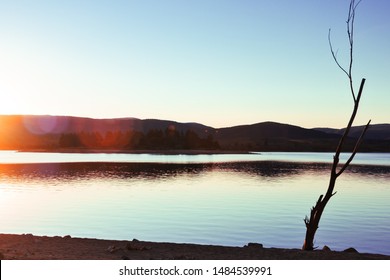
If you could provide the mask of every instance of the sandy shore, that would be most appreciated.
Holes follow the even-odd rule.
[[[351,250],[341,252],[326,250],[316,250],[311,252],[303,251],[297,249],[263,248],[262,244],[249,244],[243,247],[234,247],[205,245],[152,242],[133,240],[129,241],[125,240],[120,241],[116,240],[105,240],[85,238],[73,238],[69,236],[59,237],[35,236],[31,234],[16,235],[14,234],[0,234],[0,259],[33,260],[119,260],[124,259],[147,260],[154,260],[158,259],[173,260],[179,259],[190,260],[253,260],[257,259],[278,260],[356,260],[361,259],[384,260],[390,260],[390,256],[374,254],[369,254],[354,252]]]

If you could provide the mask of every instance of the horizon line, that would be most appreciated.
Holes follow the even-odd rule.
[[[0,114],[0,117],[44,117],[53,117],[76,118],[82,119],[101,120],[138,120],[143,121],[148,120],[165,121],[178,123],[185,124],[191,124],[191,123],[203,125],[215,129],[229,128],[233,127],[254,125],[264,123],[272,123],[286,125],[295,126],[307,129],[320,129],[324,128],[337,129],[343,129],[347,126],[341,127],[321,126],[307,127],[296,124],[285,122],[269,120],[248,123],[231,125],[227,126],[217,127],[211,126],[200,122],[194,121],[179,121],[170,119],[158,118],[142,118],[126,116],[120,117],[94,117],[84,116],[53,114]],[[371,123],[371,125],[390,125],[390,122],[386,123]],[[353,127],[365,126],[365,124],[360,125],[359,124],[353,125]]]

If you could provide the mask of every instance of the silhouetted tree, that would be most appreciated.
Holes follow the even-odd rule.
[[[361,1],[356,2],[355,0],[350,0],[347,22],[347,31],[349,43],[349,62],[348,69],[346,69],[340,65],[332,46],[330,35],[330,29],[328,35],[328,39],[332,56],[339,68],[347,75],[354,103],[354,107],[347,126],[340,140],[335,153],[331,170],[330,179],[327,191],[325,195],[321,195],[311,210],[310,217],[306,216],[304,220],[306,227],[306,234],[302,250],[314,250],[314,237],[319,225],[320,219],[325,207],[332,196],[335,195],[334,189],[337,178],[342,174],[349,165],[353,159],[371,122],[368,122],[357,141],[351,154],[347,161],[338,170],[339,164],[339,157],[344,145],[358,110],[360,100],[365,82],[364,78],[362,79],[357,96],[355,93],[352,76],[353,56],[353,50],[354,22],[356,9]]]
[[[142,132],[136,131],[128,131],[126,134],[127,143],[125,147],[130,150],[141,148],[140,145],[140,144],[142,140],[145,136]]]
[[[81,147],[83,146],[78,135],[75,133],[69,133],[65,134],[61,134],[59,141],[59,146],[62,148],[72,148]]]

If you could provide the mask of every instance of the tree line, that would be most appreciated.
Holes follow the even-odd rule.
[[[212,135],[209,135],[205,138],[199,137],[197,133],[191,130],[188,130],[184,132],[168,128],[164,130],[158,129],[152,129],[147,132],[133,131],[130,130],[125,132],[119,131],[109,131],[103,134],[96,132],[64,133],[59,136],[58,143],[58,148],[78,148],[99,149],[150,150],[164,150],[209,149],[220,149],[219,142],[215,141]]]

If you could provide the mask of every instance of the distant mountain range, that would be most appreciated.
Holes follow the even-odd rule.
[[[374,124],[376,125],[371,125],[367,131],[365,137],[365,139],[383,140],[389,140],[390,142],[390,124]],[[325,128],[315,128],[315,130],[322,131],[322,132],[340,135],[344,134],[345,128],[341,129]],[[358,138],[362,132],[365,126],[356,126],[351,128],[350,133],[350,137]]]
[[[126,118],[108,119],[97,119],[76,117],[56,116],[9,115],[0,117],[0,149],[38,149],[53,150],[66,147],[71,148],[93,148],[118,149],[210,149],[254,151],[334,151],[344,129],[324,128],[307,129],[297,126],[272,122],[264,122],[248,125],[220,128],[215,128],[197,123],[183,123],[167,120]],[[377,124],[370,126],[360,150],[367,152],[390,152],[390,124]],[[354,143],[354,139],[358,137],[363,128],[362,126],[352,127],[347,144],[347,150],[352,150]],[[86,146],[84,138],[88,138],[92,146]],[[114,142],[116,146],[109,146]]]

